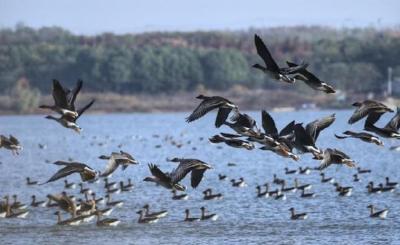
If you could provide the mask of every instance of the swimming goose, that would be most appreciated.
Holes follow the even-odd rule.
[[[22,203],[18,201],[17,200],[17,196],[15,193],[13,196],[12,194],[13,200],[13,204],[11,204],[11,209],[26,209],[27,207],[27,205]]]
[[[4,198],[5,200],[5,204],[6,213],[5,218],[27,218],[25,217],[29,214],[29,210],[23,210],[18,212],[14,212],[12,207],[13,206],[9,204],[9,197],[7,194]]]
[[[336,191],[339,192],[338,196],[343,196],[348,197],[352,195],[352,192],[353,188],[351,187],[345,187],[341,186],[337,183],[334,183],[334,184],[336,187]]]
[[[269,194],[268,189],[263,192],[261,190],[261,186],[258,185],[256,188],[257,190],[257,197],[260,198],[265,198],[269,197]]]
[[[219,181],[220,180],[225,180],[227,176],[226,175],[218,174]]]
[[[117,182],[109,182],[109,179],[106,177],[104,180],[104,188],[116,188],[117,186]]]
[[[335,134],[335,137],[339,139],[354,138],[359,139],[362,141],[369,143],[373,143],[380,146],[384,146],[384,143],[376,136],[369,133],[363,132],[358,132],[346,131],[342,133],[346,135],[347,136],[340,136]]]
[[[371,173],[371,170],[369,169],[361,169],[361,167],[357,167],[357,171],[359,175],[360,174]]]
[[[68,196],[66,192],[62,192],[61,194],[54,195],[50,194],[46,196],[49,200],[48,204],[49,202],[50,204],[50,200],[56,202],[58,207],[63,210],[69,213],[74,217],[76,217],[76,213],[78,209],[76,204],[74,200],[73,200]]]
[[[215,126],[218,128],[225,122],[229,115],[233,109],[238,114],[238,107],[230,101],[222,97],[218,96],[211,96],[211,97],[200,95],[195,98],[203,100],[192,113],[186,120],[188,123],[196,120],[200,118],[209,112],[215,109],[218,109],[217,118],[216,116]]]
[[[307,213],[300,213],[296,214],[295,211],[295,210],[293,207],[288,210],[291,212],[291,219],[294,220],[304,220],[308,218],[308,217]]]
[[[159,218],[155,217],[147,217],[145,216],[145,212],[144,210],[140,210],[136,213],[139,214],[138,223],[143,224],[151,223],[155,223],[158,222]]]
[[[296,169],[290,170],[286,167],[284,168],[285,170],[285,174],[289,175],[290,174],[296,174],[298,171]]]
[[[254,144],[250,142],[238,139],[230,138],[223,137],[219,135],[214,135],[213,137],[209,138],[209,141],[212,143],[218,144],[219,143],[224,143],[229,146],[236,148],[244,148],[248,150],[251,150],[255,148]]]
[[[97,199],[96,198],[96,193],[94,192],[91,193],[92,198],[93,202],[94,200],[96,204],[103,204],[105,203],[105,199],[102,197],[101,197]]]
[[[397,188],[389,186],[384,187],[382,183],[381,183],[378,185],[381,190],[381,192],[395,192],[393,191]]]
[[[321,182],[324,183],[334,183],[335,179],[331,177],[330,178],[326,178],[325,175],[325,173],[321,172],[320,174],[321,178]]]
[[[259,64],[252,65],[253,67],[262,71],[267,74],[271,78],[280,81],[289,83],[293,83],[296,81],[288,75],[298,72],[298,71],[305,68],[309,65],[307,64],[302,64],[298,66],[294,67],[280,68],[276,63],[272,57],[267,47],[260,37],[255,33],[254,40],[257,51],[257,54],[261,57],[265,64],[265,68]]]
[[[361,181],[357,174],[354,174],[353,177],[353,181],[356,182],[360,182]]]
[[[33,181],[29,178],[31,177],[27,177],[26,179],[27,185],[37,185],[38,183],[38,181]]]
[[[385,178],[386,184],[386,186],[393,187],[397,187],[398,185],[398,183],[396,182],[390,182],[389,177],[387,177]]]
[[[311,169],[309,167],[305,167],[304,170],[300,165],[299,169],[299,173],[301,174],[308,175],[311,173]]]
[[[352,124],[358,121],[372,113],[379,113],[392,112],[394,111],[382,103],[372,100],[365,100],[365,101],[353,103],[353,106],[358,108],[354,111],[354,112],[351,117],[348,121],[349,124]]]
[[[61,212],[59,211],[57,211],[53,214],[57,215],[57,225],[67,225],[76,226],[81,224],[82,222],[82,220],[73,218],[67,219],[66,220],[62,220],[61,216]]]
[[[176,190],[174,188],[172,191],[173,194],[172,199],[175,200],[187,200],[189,198],[188,194],[185,193],[181,194],[178,195]]]
[[[106,194],[105,197],[107,199],[106,204],[106,206],[118,207],[122,207],[124,203],[123,201],[113,201],[111,200],[111,196],[110,194]]]
[[[265,191],[268,193],[268,196],[272,197],[273,195],[277,195],[279,190],[277,189],[274,191],[269,191],[269,183],[265,183],[264,186],[266,189]]]
[[[92,192],[93,191],[89,188],[83,188],[83,183],[81,183],[77,184],[80,186],[80,194],[84,194],[88,193],[86,194],[91,194]]]
[[[191,172],[191,187],[196,188],[200,183],[206,170],[213,168],[207,163],[197,159],[176,158],[176,157],[170,160],[170,162],[180,163],[179,164],[178,166],[172,174],[172,176],[175,175],[182,175],[179,177],[177,177],[178,181],[177,182],[184,178],[186,174],[188,174],[190,170]]]
[[[77,162],[72,162],[58,161],[53,163],[56,165],[64,166],[64,167],[58,171],[47,181],[44,184],[55,181],[59,179],[70,175],[75,173],[79,173],[82,181],[86,181],[96,179],[98,175],[98,172],[97,172],[86,164]]]
[[[375,211],[375,207],[371,204],[366,207],[370,209],[370,217],[373,218],[378,218],[385,219],[387,216],[389,210],[388,209],[384,209],[379,211]]]
[[[300,80],[313,89],[318,91],[322,91],[328,94],[337,92],[333,89],[333,87],[322,81],[312,73],[308,71],[308,70],[304,68],[305,69],[301,69],[296,72],[297,73],[294,77],[295,80]],[[286,61],[288,62],[286,62],[289,67],[298,67],[300,66],[292,62],[290,62]]]
[[[72,118],[77,118],[78,114],[72,106],[70,106],[74,104],[76,97],[80,90],[82,86],[82,81],[78,80],[76,88],[74,90],[72,98],[68,98],[69,93],[70,95],[70,90],[64,88],[58,80],[54,79],[53,78],[52,94],[54,101],[55,104],[51,106],[47,105],[40,105],[39,108],[45,109],[49,109],[55,112]]]
[[[36,201],[36,196],[34,195],[31,196],[32,200],[32,201],[30,205],[33,207],[40,207],[38,206],[45,207],[46,205],[46,201]]]
[[[134,188],[134,184],[132,183],[131,178],[128,178],[128,184],[125,185],[126,188]]]
[[[10,135],[8,139],[6,136],[2,135],[0,135],[0,148],[4,148],[10,150],[11,150],[13,155],[19,155],[19,151],[20,151],[23,149],[18,139],[11,135]]]
[[[275,198],[273,199],[277,200],[281,199],[282,200],[286,200],[286,196],[285,194],[280,191],[282,190],[276,189],[275,194]]]
[[[109,194],[117,194],[121,193],[122,189],[118,188],[113,188],[109,187],[107,188],[106,189],[106,193]]]
[[[301,195],[302,198],[313,198],[317,195],[314,193],[305,193],[305,191],[303,188]]]
[[[378,187],[374,187],[374,184],[371,180],[368,185],[365,187],[368,189],[368,193],[381,193],[382,191],[382,189]]]
[[[319,167],[319,170],[322,170],[328,167],[332,164],[347,165],[345,166],[352,167],[350,168],[355,167],[355,162],[347,155],[341,151],[340,151],[336,149],[327,148],[323,153],[323,158]]]
[[[187,222],[200,221],[200,218],[190,217],[190,213],[189,209],[186,209],[185,212],[185,217],[184,221]]]
[[[145,217],[149,217],[160,218],[164,217],[168,215],[168,211],[166,210],[162,210],[162,211],[150,213],[149,204],[145,204],[143,207],[143,208],[145,211]]]
[[[297,190],[297,188],[295,187],[286,187],[285,189],[286,181],[285,181],[281,183],[281,192],[296,192]]]
[[[120,153],[116,153],[116,152],[111,153],[111,156],[107,156],[103,155],[98,158],[105,160],[108,160],[108,163],[106,169],[101,175],[102,177],[106,177],[112,174],[118,167],[118,166],[122,166],[123,171],[124,170],[130,165],[134,165],[138,164],[138,160],[134,159],[132,155],[123,151],[120,151]]]
[[[131,192],[133,190],[133,186],[129,187],[130,186],[124,186],[124,185],[123,181],[120,181],[120,188],[119,188],[121,192]]]
[[[276,184],[280,185],[285,182],[285,180],[280,178],[278,178],[276,174],[273,174],[273,183]]]
[[[201,208],[201,216],[200,220],[210,220],[215,221],[217,220],[219,216],[216,214],[208,214],[207,216],[205,207],[201,207],[200,210]]]
[[[232,186],[235,187],[246,187],[247,185],[243,178],[241,176],[237,182],[235,179],[231,179]]]
[[[117,219],[113,218],[109,218],[101,219],[101,217],[102,213],[97,211],[96,214],[97,218],[96,225],[99,226],[116,226],[121,222]]]
[[[223,195],[220,193],[214,194],[213,195],[212,190],[213,189],[209,188],[204,191],[203,192],[204,196],[203,199],[206,200],[219,200],[223,198]]]
[[[379,119],[383,113],[370,113],[367,118],[364,125],[364,130],[372,132],[380,136],[385,138],[389,138],[400,139],[400,134],[399,130],[400,126],[400,107],[399,109],[398,107],[397,112],[393,118],[382,128],[377,127],[374,125]]]
[[[295,188],[299,189],[300,190],[306,190],[311,189],[312,185],[310,184],[299,185],[298,179],[296,177],[294,180]]]
[[[67,189],[75,189],[76,188],[76,184],[72,182],[70,183],[69,184],[68,180],[64,180],[64,188]]]

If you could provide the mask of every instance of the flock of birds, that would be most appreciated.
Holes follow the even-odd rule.
[[[355,168],[357,163],[342,150],[330,148],[323,149],[317,146],[317,140],[322,131],[332,125],[336,121],[335,113],[305,124],[292,120],[279,131],[270,113],[261,110],[261,129],[254,119],[247,114],[241,113],[237,105],[223,97],[199,95],[200,103],[186,119],[187,123],[198,120],[211,111],[216,110],[215,128],[226,126],[234,132],[230,133],[222,132],[209,138],[210,143],[225,144],[230,147],[252,150],[257,149],[274,153],[282,157],[299,161],[302,154],[311,154],[313,159],[321,161],[319,166],[314,168],[285,169],[285,174],[308,174],[312,171],[320,171],[321,183],[332,183],[340,196],[351,196],[353,187],[341,185],[332,178],[326,177],[322,171],[333,164]],[[121,222],[114,218],[101,218],[111,214],[114,208],[122,206],[124,201],[112,201],[112,194],[133,191],[133,185],[130,179],[127,183],[122,182],[110,182],[109,177],[120,167],[124,170],[139,163],[131,154],[121,151],[98,157],[108,162],[105,170],[101,172],[83,163],[71,161],[57,161],[53,163],[61,168],[46,181],[41,184],[27,177],[27,185],[38,185],[49,184],[76,173],[80,175],[82,182],[97,183],[102,178],[104,182],[105,197],[99,197],[82,183],[79,184],[81,197],[69,195],[64,189],[60,194],[47,194],[48,201],[39,201],[33,194],[30,206],[35,207],[43,206],[56,209],[57,225],[78,225],[92,220],[97,217],[97,226],[116,226]],[[380,146],[385,145],[379,137],[395,139],[400,139],[399,127],[400,113],[399,108],[386,126],[381,128],[375,125],[384,113],[394,112],[391,108],[377,101],[365,100],[353,104],[356,109],[347,123],[353,124],[365,118],[364,131],[358,132],[347,130],[341,135],[335,135],[337,139],[353,138]],[[171,190],[173,200],[185,200],[189,197],[184,191],[188,188],[180,182],[190,174],[190,183],[192,188],[198,187],[207,171],[213,167],[209,164],[198,159],[180,158],[176,157],[167,160],[177,165],[171,172],[163,171],[156,164],[148,163],[150,175],[142,180],[154,183],[158,186]],[[271,78],[278,81],[292,84],[298,81],[302,81],[313,89],[327,93],[335,93],[334,88],[321,80],[307,69],[309,64],[304,63],[298,64],[287,62],[288,67],[279,67],[272,57],[267,47],[259,36],[255,35],[255,47],[265,66],[256,63],[253,67],[262,71]],[[50,115],[45,118],[55,121],[64,127],[80,133],[82,129],[76,121],[95,103],[94,99],[78,110],[75,103],[84,82],[79,80],[73,90],[63,87],[59,81],[53,80],[52,93],[55,105],[43,105],[39,108],[48,109],[60,116],[57,117]],[[286,193],[300,191],[302,198],[314,198],[316,194],[309,191],[313,187],[309,184],[299,184],[296,178],[293,187],[287,186],[287,181],[274,175],[273,181],[256,187],[258,198],[286,199]],[[11,200],[8,194],[0,204],[0,218],[24,218],[29,214],[28,205],[18,201],[17,195],[13,195]],[[169,214],[167,210],[151,212],[147,204],[137,211],[139,223],[153,223]],[[0,135],[0,146],[17,154],[22,148],[21,143],[13,136],[7,137]],[[375,187],[372,181],[367,186],[368,193],[393,192],[398,184],[386,178],[386,182]],[[189,208],[185,210],[184,221],[213,220],[218,219],[218,214],[208,213],[205,207],[201,207],[201,217],[191,217]],[[386,218],[389,209],[377,210],[373,205],[369,205],[370,217]],[[218,200],[223,198],[223,194],[213,192],[210,187],[203,192],[205,200]],[[291,220],[307,219],[308,213],[298,213],[293,207],[289,209]],[[246,187],[246,181],[241,177],[239,180],[231,179],[232,187]],[[371,171],[359,168],[354,177],[354,182],[360,181],[359,174],[364,174]],[[64,186],[66,190],[75,188],[76,184],[64,179]],[[68,213],[71,217],[62,220],[62,211]],[[220,173],[218,179],[222,181],[228,177]],[[281,187],[274,190],[270,190],[273,183]]]

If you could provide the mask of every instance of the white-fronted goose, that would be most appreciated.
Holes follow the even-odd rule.
[[[343,152],[336,149],[327,148],[324,152],[323,154],[323,158],[319,167],[319,170],[322,170],[326,168],[332,164],[345,165],[349,167],[355,167],[355,162],[347,155]]]
[[[107,156],[103,155],[98,158],[105,160],[108,160],[108,163],[106,169],[101,175],[102,177],[106,177],[112,174],[118,167],[118,166],[122,166],[123,171],[124,170],[130,165],[134,165],[139,164],[137,160],[133,158],[133,156],[126,152],[122,151],[118,152],[120,153],[114,152],[112,152],[110,156]]]
[[[378,187],[374,187],[374,184],[371,180],[366,187],[368,189],[368,193],[372,194],[375,193],[381,193],[382,191],[382,189]]]
[[[172,199],[175,200],[187,200],[189,198],[188,194],[185,193],[181,194],[178,195],[176,190],[174,188],[172,191],[173,194]]]
[[[113,218],[109,218],[101,219],[101,217],[102,213],[97,211],[96,213],[97,219],[96,225],[101,227],[104,226],[116,226],[121,222],[117,219]]]
[[[231,179],[232,186],[235,187],[246,187],[247,185],[243,178],[241,176],[237,182],[235,179]]]
[[[400,126],[400,107],[399,109],[398,107],[397,112],[393,118],[382,128],[377,127],[374,125],[384,113],[370,113],[367,118],[364,125],[364,130],[372,132],[380,136],[385,138],[389,138],[400,139],[400,134],[399,130]]]
[[[212,143],[216,144],[220,143],[224,143],[229,146],[236,148],[243,148],[249,150],[251,150],[255,148],[254,144],[250,142],[244,140],[232,138],[228,138],[218,135],[214,135],[213,137],[209,138],[209,141]],[[225,136],[227,135],[226,133]]]
[[[382,185],[384,184],[381,183],[378,185],[381,190],[381,192],[394,192],[395,188],[396,189],[395,187],[387,186],[386,187]]]
[[[320,174],[321,178],[321,182],[324,183],[334,183],[335,179],[331,177],[327,178],[325,177],[325,173],[321,172]]]
[[[76,188],[76,184],[72,182],[70,183],[69,184],[68,180],[64,180],[64,188],[67,189],[75,189]]]
[[[157,219],[164,217],[168,215],[168,211],[167,210],[163,210],[158,212],[154,212],[150,213],[149,204],[145,204],[143,207],[143,208],[145,211],[145,217],[150,217],[159,218]]]
[[[354,174],[353,177],[353,181],[356,182],[360,182],[361,181],[357,174]]]
[[[305,191],[303,188],[301,195],[302,198],[313,198],[317,195],[314,193],[305,193]]]
[[[159,218],[155,217],[147,217],[145,216],[145,212],[144,210],[140,210],[136,213],[139,214],[138,223],[143,224],[151,223],[155,223],[158,222]]]
[[[269,197],[269,194],[268,189],[262,192],[261,190],[261,186],[259,184],[256,188],[257,190],[257,197],[260,198],[265,198]]]
[[[369,143],[373,143],[380,146],[384,146],[384,143],[376,136],[372,134],[364,132],[358,132],[346,131],[342,133],[346,135],[347,136],[340,136],[335,134],[335,137],[339,139],[354,138],[359,139],[362,141]]]
[[[4,148],[10,150],[11,150],[13,155],[19,155],[19,151],[20,151],[23,149],[18,139],[11,135],[10,135],[8,139],[6,136],[2,135],[0,135],[0,148]]]
[[[29,178],[31,177],[27,177],[26,179],[27,185],[37,185],[38,183],[38,181],[33,181]]]
[[[189,209],[186,209],[185,212],[185,218],[184,220],[185,222],[189,222],[200,221],[200,218],[190,217],[190,213]]]
[[[79,173],[80,176],[82,181],[86,181],[95,179],[98,175],[98,173],[93,169],[84,163],[74,162],[56,161],[58,162],[54,162],[55,165],[64,166],[63,168],[58,171],[47,181],[44,184],[55,181],[59,179],[70,175],[75,173]]]
[[[214,213],[215,214],[206,214],[206,210],[205,207],[201,207],[200,210],[201,208],[201,218],[199,219],[204,220],[209,220],[216,221],[219,217],[218,215]]]
[[[307,190],[312,188],[312,185],[310,184],[299,185],[298,179],[296,177],[294,180],[295,188],[299,189],[300,190]]]
[[[67,220],[62,220],[61,216],[61,212],[59,211],[57,211],[53,214],[57,215],[57,225],[67,225],[76,226],[81,224],[82,222],[82,220],[74,218],[66,219]]]
[[[370,209],[370,217],[372,218],[376,218],[385,219],[387,216],[389,210],[388,209],[384,209],[379,211],[375,211],[375,207],[371,204],[366,207]]]
[[[209,188],[204,191],[203,190],[204,197],[203,195],[203,200],[219,200],[223,198],[223,195],[220,193],[214,194],[213,195],[212,190],[213,189]]]
[[[31,196],[32,200],[32,201],[30,205],[33,207],[40,207],[38,206],[45,207],[46,205],[46,201],[36,201],[36,196],[34,195]]]
[[[123,201],[113,201],[111,200],[111,196],[112,195],[108,194],[105,196],[107,200],[106,203],[107,206],[116,207],[122,207],[124,203]]]
[[[354,111],[354,112],[351,117],[348,121],[349,124],[352,124],[360,120],[365,117],[371,113],[379,113],[392,112],[394,111],[382,103],[372,100],[364,100],[366,101],[357,102],[353,103],[353,106],[358,108]]]
[[[307,213],[297,213],[296,215],[295,210],[293,207],[288,210],[291,212],[291,217],[289,217],[293,220],[304,220],[308,218],[308,217]]]
[[[216,118],[215,125],[218,128],[225,122],[229,115],[232,110],[234,110],[236,114],[238,111],[238,107],[230,101],[222,97],[218,96],[212,96],[210,97],[202,95],[200,95],[195,98],[200,99],[202,100],[202,101],[192,113],[189,117],[185,118],[187,122],[191,122],[196,120],[200,118],[209,112],[215,109],[218,109],[218,113]]]
[[[386,183],[385,181],[386,186],[391,187],[397,187],[398,185],[398,183],[396,182],[390,182],[389,177],[385,177],[385,179]]]

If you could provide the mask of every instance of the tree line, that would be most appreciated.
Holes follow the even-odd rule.
[[[274,89],[282,87],[251,67],[254,63],[261,61],[256,54],[253,39],[254,32],[261,35],[276,60],[282,67],[286,60],[300,62],[304,60],[310,64],[309,69],[321,78],[339,89],[355,93],[382,92],[388,67],[393,67],[395,76],[400,76],[400,30],[394,29],[377,30],[372,28],[358,29],[333,29],[321,27],[301,27],[258,29],[251,29],[244,31],[222,32],[217,31],[207,32],[161,32],[119,35],[108,33],[92,36],[76,35],[59,27],[50,27],[35,29],[22,25],[17,25],[14,29],[0,29],[0,88],[3,93],[11,93],[16,81],[22,78],[27,79],[31,88],[36,88],[43,93],[50,93],[51,79],[56,78],[71,86],[79,78],[85,81],[85,91],[99,92],[110,91],[120,93],[173,93],[179,91],[189,91],[201,86],[209,89],[224,90],[237,84],[250,88],[261,88]],[[314,92],[301,86],[294,86],[300,91],[307,93]]]

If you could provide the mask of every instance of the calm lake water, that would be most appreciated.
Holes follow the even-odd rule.
[[[133,154],[140,163],[123,171],[119,169],[113,174],[112,181],[132,179],[135,185],[134,192],[113,195],[113,200],[125,200],[124,206],[115,209],[111,216],[122,220],[117,228],[98,228],[93,222],[76,227],[61,227],[56,225],[55,208],[30,208],[30,213],[26,219],[0,219],[0,244],[174,244],[235,244],[264,244],[268,243],[285,244],[400,244],[400,192],[368,195],[365,187],[370,180],[380,184],[387,175],[394,181],[400,181],[399,166],[399,152],[390,151],[389,147],[400,142],[386,140],[384,148],[351,139],[338,141],[333,134],[350,129],[359,131],[362,127],[362,121],[352,126],[346,124],[351,111],[336,111],[337,121],[320,136],[317,143],[322,148],[335,147],[346,152],[363,168],[370,168],[373,173],[360,175],[361,183],[352,182],[352,176],[357,170],[344,167],[330,167],[325,172],[328,177],[333,177],[342,185],[354,187],[352,197],[338,197],[332,184],[321,183],[319,173],[314,171],[309,175],[285,175],[284,168],[294,169],[303,166],[315,167],[320,163],[303,154],[300,161],[296,162],[256,149],[251,151],[210,144],[207,139],[220,131],[213,127],[214,113],[188,125],[184,119],[189,113],[136,114],[85,115],[79,120],[84,131],[79,135],[39,116],[0,116],[0,134],[15,134],[25,148],[18,157],[3,149],[0,150],[0,196],[18,194],[22,202],[29,203],[31,194],[37,195],[39,200],[44,200],[47,194],[63,192],[63,180],[40,186],[27,186],[25,180],[28,176],[41,182],[46,180],[59,168],[45,161],[66,160],[70,158],[85,163],[98,170],[104,170],[106,161],[99,160],[97,156],[119,150],[118,145],[123,144],[121,149]],[[157,163],[165,172],[170,170],[176,165],[166,162],[166,158],[175,156],[200,159],[211,164],[215,168],[206,172],[205,177],[197,189],[188,188],[189,201],[173,201],[170,191],[141,180],[149,174],[147,163]],[[274,173],[283,178],[292,186],[294,178],[298,178],[300,182],[312,184],[312,191],[318,196],[313,199],[300,199],[300,193],[288,193],[285,201],[256,198],[256,185],[271,182]],[[292,120],[306,123],[323,116],[333,113],[333,111],[322,111],[314,112],[303,111],[286,113],[272,113],[279,129]],[[167,217],[154,224],[144,225],[138,224],[136,211],[148,202],[153,212],[166,208],[169,212]],[[220,216],[219,220],[190,223],[182,222],[185,208],[189,208],[194,216],[199,216],[201,205]],[[367,207],[370,203],[380,208],[390,208],[388,218],[384,220],[370,219]],[[222,182],[218,178],[219,173],[226,174],[229,179],[243,177],[248,184],[246,188],[233,188],[228,179]],[[209,187],[225,196],[223,200],[203,201],[202,191]],[[288,208],[295,207],[297,212],[309,212],[309,218],[304,221],[291,221]],[[96,184],[84,184],[100,195],[104,195],[103,182]],[[185,143],[180,149],[163,140],[166,135],[174,136],[175,141]],[[79,176],[69,176],[68,181],[79,182]],[[76,189],[67,191],[77,196],[80,190]],[[226,167],[229,162],[237,163],[236,167]],[[38,143],[47,145],[46,149],[39,149]],[[259,112],[251,114],[260,121]],[[184,179],[183,184],[190,186],[189,179]],[[222,132],[232,132],[227,128],[221,128]],[[389,118],[384,116],[383,123]]]

